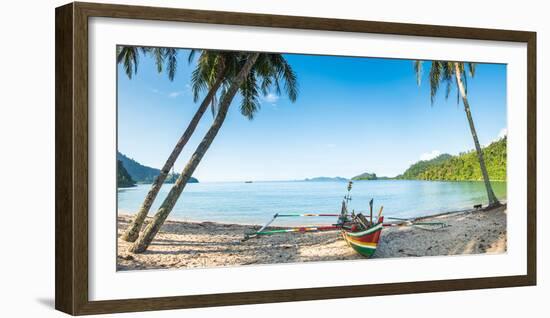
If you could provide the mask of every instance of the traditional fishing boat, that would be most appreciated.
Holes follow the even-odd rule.
[[[382,215],[383,207],[382,205],[375,222],[372,215],[373,207],[373,199],[371,199],[369,203],[370,211],[370,217],[368,218],[361,213],[355,214],[354,210],[349,216],[347,208],[348,204],[351,199],[349,192],[351,189],[351,181],[348,187],[348,193],[346,196],[342,205],[342,211],[338,222],[341,223],[341,230],[342,236],[349,246],[362,256],[371,257],[376,251],[384,225],[384,218]]]
[[[347,207],[352,198],[350,193],[352,186],[351,180],[348,185],[347,194],[342,202],[341,210],[339,214],[308,213],[306,214],[276,214],[265,224],[258,230],[245,233],[243,241],[264,236],[289,233],[301,233],[335,231],[340,231],[343,238],[351,248],[361,255],[366,257],[370,257],[375,253],[382,234],[382,230],[386,227],[401,226],[412,226],[426,230],[433,230],[447,227],[448,225],[442,222],[424,222],[422,218],[411,219],[392,217],[386,217],[393,222],[384,223],[383,206],[381,206],[377,216],[373,218],[373,198],[369,203],[369,215],[367,216],[362,213],[355,213],[354,209],[350,214]],[[306,226],[287,228],[267,229],[277,218],[291,218],[294,217],[337,217],[336,224],[319,226]]]
[[[342,235],[350,247],[351,247],[358,253],[366,257],[372,256],[376,251],[383,227],[383,217],[379,218],[378,223],[364,230],[355,231],[343,230]]]
[[[352,186],[351,180],[348,185],[348,191],[342,202],[341,212],[338,214],[318,214],[314,213],[302,214],[275,214],[272,219],[262,226],[259,230],[251,232],[245,234],[244,240],[270,235],[286,233],[297,233],[335,231],[341,231],[343,237],[350,247],[351,247],[358,253],[366,257],[372,256],[375,252],[384,226],[382,213],[383,205],[380,209],[376,218],[373,218],[373,199],[369,201],[370,211],[369,218],[361,213],[348,212],[348,205],[352,198],[350,194]],[[323,226],[307,226],[269,230],[267,229],[277,218],[288,218],[290,217],[337,217],[337,221],[335,224]]]

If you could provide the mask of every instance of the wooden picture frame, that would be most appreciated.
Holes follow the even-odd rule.
[[[385,295],[536,285],[536,33],[532,32],[396,23],[226,12],[74,2],[56,9],[56,92],[56,205],[55,306],[57,310],[76,315],[233,305]],[[88,295],[89,278],[88,273],[88,77],[88,20],[92,17],[101,17],[186,22],[332,31],[357,32],[398,35],[521,42],[527,44],[527,146],[527,256],[527,275],[381,284],[265,291],[150,298],[144,299],[117,299],[102,301],[90,301]]]

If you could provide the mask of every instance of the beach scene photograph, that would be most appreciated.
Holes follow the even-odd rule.
[[[117,190],[117,271],[203,268],[331,261],[375,261],[389,258],[448,257],[507,253],[507,140],[506,65],[471,61],[446,61],[217,50],[118,45],[116,49],[117,85],[117,147],[116,152]]]

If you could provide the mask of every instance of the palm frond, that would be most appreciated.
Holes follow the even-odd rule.
[[[189,65],[193,61],[196,54],[197,54],[198,50],[194,49],[191,49],[188,56],[188,61]]]
[[[274,69],[278,74],[276,82],[281,79],[284,81],[285,92],[288,97],[290,101],[295,102],[297,98],[299,89],[298,84],[297,77],[294,71],[291,66],[281,54],[272,54],[272,62]]]
[[[164,54],[165,49],[161,48],[153,48],[151,51],[151,52],[155,59],[155,63],[157,68],[157,72],[160,73],[162,72],[163,68],[165,53]]]
[[[453,64],[452,62],[444,61],[446,62],[441,62],[442,66],[442,78],[441,80],[446,83],[446,88],[445,99],[448,99],[452,89],[452,86],[454,78],[454,71]]]
[[[431,103],[433,106],[441,80],[442,66],[444,64],[439,61],[432,61],[431,64],[430,72],[429,76],[430,80],[430,89]]]
[[[121,62],[124,68],[125,72],[129,79],[131,79],[133,74],[137,73],[139,58],[139,53],[137,47],[129,46],[119,46],[117,58],[117,63],[120,64]]]
[[[197,102],[200,96],[200,93],[207,88],[206,82],[202,76],[202,69],[198,67],[192,71],[191,76],[191,89],[193,94],[193,98],[194,102]]]
[[[166,65],[168,73],[168,76],[171,81],[173,81],[175,77],[177,66],[177,49],[171,48],[166,48],[164,51],[164,57],[166,60]]]
[[[461,75],[460,76],[464,85],[464,89],[466,94],[468,93],[468,76],[469,74],[472,78],[475,74],[476,63],[470,63],[447,61],[432,61],[431,63],[429,76],[430,82],[430,95],[431,103],[433,106],[439,87],[442,83],[445,84],[445,98],[448,99],[453,89],[453,84],[457,84],[457,75]],[[421,70],[421,61],[414,61],[413,64],[417,78],[417,84],[418,82],[418,75]],[[457,87],[457,106],[460,102],[460,92]]]
[[[254,118],[255,113],[259,110],[261,106],[258,100],[258,89],[255,72],[251,72],[240,87],[241,97],[242,95],[241,107],[240,109],[242,114],[250,120]]]

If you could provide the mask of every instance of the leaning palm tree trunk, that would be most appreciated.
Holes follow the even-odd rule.
[[[137,253],[144,252],[148,247],[158,232],[173,208],[191,176],[215,138],[221,127],[224,121],[231,103],[235,95],[259,56],[258,52],[250,55],[242,68],[234,79],[230,87],[220,103],[218,112],[213,123],[182,172],[174,185],[153,218],[152,222],[148,224],[144,231],[129,249],[130,252]]]
[[[460,68],[459,63],[455,62],[454,64],[455,70],[455,74],[458,88],[461,95],[464,106],[464,108],[468,121],[472,136],[474,140],[475,147],[478,158],[488,197],[489,203],[489,207],[496,206],[500,204],[498,200],[495,195],[490,182],[489,177],[484,160],[482,151],[479,142],[472,116],[464,85],[462,81]]]
[[[138,237],[144,221],[170,170],[186,144],[194,132],[200,120],[210,104],[223,81],[224,71],[223,66],[222,69],[218,74],[216,80],[206,96],[183,134],[178,141],[161,170],[160,173],[154,181],[137,214],[131,223],[123,234],[121,238],[126,241],[130,242],[134,242]]]

